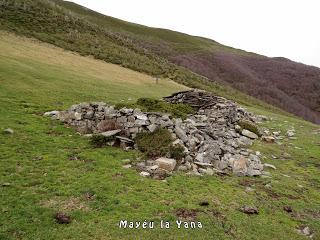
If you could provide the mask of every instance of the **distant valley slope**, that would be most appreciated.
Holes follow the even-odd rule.
[[[236,100],[238,92],[233,90],[233,88],[315,123],[320,123],[320,69],[291,61],[283,58],[269,58],[222,45],[212,40],[188,35],[168,30],[152,28],[130,23],[100,14],[73,3],[56,0],[24,0],[0,0],[0,28],[36,38],[79,53],[85,55],[91,55],[99,59],[159,77],[167,77],[191,87],[212,88],[218,93],[223,92],[225,96]],[[228,90],[221,91],[221,87]]]

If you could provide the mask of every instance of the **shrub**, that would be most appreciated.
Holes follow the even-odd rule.
[[[166,103],[166,102],[155,99],[147,98],[140,98],[137,100],[137,104],[141,110],[146,111],[154,111],[159,112],[170,113],[172,116],[180,118],[186,118],[188,114],[194,113],[192,107],[186,104],[176,104]]]
[[[171,158],[173,158],[177,160],[180,160],[185,156],[184,149],[181,145],[172,146],[172,144],[169,148],[170,159]]]
[[[166,129],[158,128],[160,129],[158,129],[152,133],[147,132],[143,133],[138,133],[136,138],[135,140],[139,150],[144,153],[147,157],[151,158],[162,157],[168,157],[173,158],[179,160],[183,158],[185,156],[183,147],[179,145],[175,146],[172,145],[173,140],[170,132]]]
[[[145,132],[143,133],[138,133],[136,138],[135,141],[140,151],[146,154],[147,157],[155,158],[156,157],[166,156],[169,152],[169,148],[173,140],[171,134],[167,129],[162,129],[160,128],[158,129],[152,133]]]
[[[240,120],[238,123],[239,126],[243,129],[249,130],[250,131],[258,135],[259,136],[261,136],[261,133],[258,127],[254,124],[248,121],[246,121]]]
[[[114,136],[108,137],[101,135],[97,134],[99,135],[93,135],[91,139],[91,144],[96,148],[100,148],[106,146],[108,142],[113,141],[115,139]]]

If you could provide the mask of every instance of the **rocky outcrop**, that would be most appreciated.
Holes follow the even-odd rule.
[[[76,128],[78,132],[87,136],[91,136],[91,134],[101,134],[107,137],[114,136],[113,145],[117,140],[124,149],[138,148],[133,142],[138,132],[152,132],[159,128],[164,128],[170,131],[174,140],[173,145],[181,145],[185,150],[185,157],[178,163],[173,159],[162,158],[155,160],[151,160],[146,163],[140,164],[139,169],[144,172],[148,172],[152,175],[154,171],[164,170],[168,172],[178,169],[184,171],[188,171],[195,174],[206,174],[211,175],[215,172],[224,173],[231,172],[237,175],[257,176],[262,174],[263,167],[258,156],[247,147],[252,145],[253,140],[259,138],[256,134],[251,132],[247,129],[242,129],[237,123],[244,120],[253,124],[262,119],[247,112],[243,108],[239,107],[234,103],[223,98],[214,96],[208,93],[201,91],[188,91],[175,94],[164,99],[172,103],[188,103],[195,109],[195,113],[188,115],[187,119],[174,118],[165,113],[151,112],[143,112],[138,109],[123,108],[118,110],[111,106],[101,102],[93,103],[83,103],[72,106],[68,111],[53,111],[44,114]]]

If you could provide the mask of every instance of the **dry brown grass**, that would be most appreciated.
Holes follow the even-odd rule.
[[[64,199],[60,197],[54,197],[54,198],[44,201],[43,201],[39,204],[44,207],[49,208],[56,209],[57,211],[68,212],[76,210],[89,211],[90,209],[86,202],[80,198],[76,197],[71,197],[67,199]]]

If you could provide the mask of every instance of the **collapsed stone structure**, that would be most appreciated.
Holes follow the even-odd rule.
[[[185,150],[185,156],[179,164],[173,159],[164,158],[147,161],[137,164],[142,176],[153,176],[162,171],[169,172],[173,170],[187,171],[194,174],[207,174],[211,175],[216,172],[223,173],[232,172],[237,175],[256,176],[263,174],[263,165],[260,160],[259,153],[254,153],[248,148],[259,136],[247,129],[243,129],[238,125],[239,121],[245,121],[252,124],[262,119],[247,112],[233,102],[206,92],[197,90],[192,90],[174,94],[163,99],[171,103],[186,103],[191,105],[194,109],[196,113],[190,115],[184,120],[177,118],[172,118],[169,114],[156,112],[143,112],[138,109],[123,108],[118,110],[111,106],[101,102],[93,103],[83,103],[72,106],[68,111],[53,111],[44,114],[76,128],[78,132],[87,136],[91,136],[91,134],[101,134],[107,137],[115,136],[119,143],[124,149],[137,148],[134,142],[137,133],[147,131],[152,132],[159,128],[164,128],[170,131],[174,140],[173,145],[181,145]],[[110,120],[112,120],[114,126],[110,126]],[[111,145],[116,144],[113,141]]]

